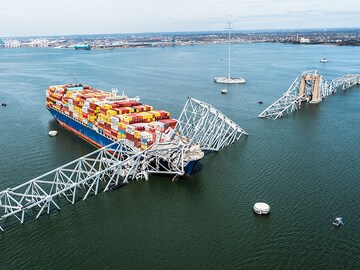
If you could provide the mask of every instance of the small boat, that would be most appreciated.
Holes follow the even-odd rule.
[[[227,89],[222,89],[221,92],[221,94],[227,94]]]
[[[58,135],[58,131],[51,131],[47,134],[51,137],[53,137]]]
[[[261,101],[258,101],[258,104],[263,104],[263,101],[259,100]]]
[[[328,61],[329,60],[325,57],[319,60],[321,61],[319,62],[323,63],[327,63]]]
[[[243,84],[247,81],[243,78],[239,77],[231,77],[231,51],[230,47],[231,41],[230,36],[231,24],[229,21],[229,25],[228,30],[229,30],[228,35],[228,76],[226,77],[215,77],[214,80],[215,83],[230,84]]]
[[[122,182],[110,188],[110,190],[114,191],[115,190],[125,186],[126,185],[128,184],[126,183]]]
[[[324,47],[323,58],[320,59],[320,62],[323,63],[327,63],[328,61],[328,59],[326,57],[326,43],[324,43]]]
[[[344,224],[342,218],[343,217],[338,217],[334,219],[332,223],[333,225],[333,226],[337,227]]]
[[[2,106],[6,106],[7,105],[4,101],[2,104]]]

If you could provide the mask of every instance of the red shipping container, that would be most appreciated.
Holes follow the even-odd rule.
[[[134,146],[138,148],[142,147],[141,146],[141,141],[137,139],[135,139],[134,142]]]
[[[111,129],[111,125],[107,123],[102,124],[104,125],[104,129],[106,129],[110,130]]]
[[[89,106],[91,110],[95,110],[97,106],[97,104],[90,102]]]
[[[177,120],[172,118],[168,118],[170,119],[163,119],[158,121],[166,124],[166,125],[172,128],[176,128],[175,127],[177,123]]]
[[[113,136],[117,136],[118,132],[117,130],[111,129],[111,135]]]
[[[127,133],[126,134],[126,139],[132,141],[134,141],[134,135]]]

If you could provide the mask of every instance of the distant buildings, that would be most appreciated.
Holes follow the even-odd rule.
[[[15,39],[5,39],[4,43],[4,47],[7,48],[27,47],[49,47],[49,40],[44,38],[38,38],[36,39],[31,39],[28,41],[23,41]]]
[[[310,39],[301,37],[300,39],[300,43],[303,44],[309,44],[310,43]]]
[[[123,48],[148,47],[184,46],[227,43],[228,35],[226,32],[188,32],[186,33],[156,33],[134,34],[92,35],[51,37],[41,38],[37,37],[11,38],[3,38],[3,42],[0,42],[0,47],[10,48],[25,47],[42,47],[65,48],[74,49],[74,44],[89,44],[92,49],[108,49]],[[231,38],[231,42],[235,44],[248,43],[279,43],[302,44],[324,44],[322,43],[344,46],[360,46],[360,33],[359,29],[334,29],[325,31],[321,30],[258,31],[254,32],[244,31],[245,32],[233,31]]]

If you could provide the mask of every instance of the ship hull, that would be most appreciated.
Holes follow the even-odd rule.
[[[246,82],[245,79],[241,78],[225,77],[216,77],[215,79],[214,77],[214,82],[218,83],[227,84],[244,84]]]
[[[96,147],[101,148],[114,142],[114,141],[107,137],[99,133],[95,130],[85,125],[58,111],[50,107],[46,107],[49,111],[59,123],[59,124],[77,135],[90,143]],[[198,162],[198,160],[193,160],[186,165],[184,169],[186,175],[190,175],[190,174],[194,173],[195,166]],[[114,145],[114,150],[116,147]]]

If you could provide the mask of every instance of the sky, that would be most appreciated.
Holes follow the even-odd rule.
[[[210,31],[225,30],[227,22],[231,21],[235,30],[284,29],[329,28],[341,28],[360,27],[360,0],[354,0],[259,0],[124,0],[0,0],[0,36],[4,37],[17,36],[35,36],[58,35],[87,34],[135,33],[152,32]]]

